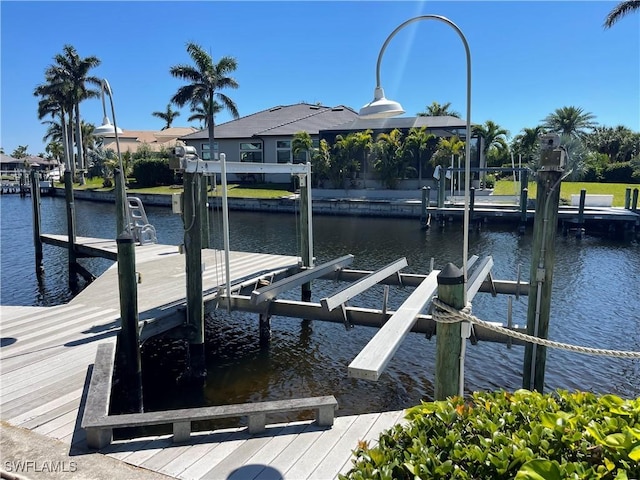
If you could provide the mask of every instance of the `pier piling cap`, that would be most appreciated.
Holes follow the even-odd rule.
[[[126,232],[122,232],[116,239],[116,244],[121,244],[134,243],[134,239],[130,232],[124,231]]]
[[[464,276],[462,270],[452,263],[448,263],[437,276],[437,281],[439,285],[456,285],[464,283]]]

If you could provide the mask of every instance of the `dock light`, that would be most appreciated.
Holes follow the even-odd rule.
[[[107,115],[105,101],[105,89],[107,89],[111,98],[111,91],[108,83],[106,79],[103,79],[101,83],[101,95],[103,111],[103,122],[101,126],[94,129],[93,134],[95,136],[102,137],[111,136],[116,134],[121,134],[124,132],[119,128],[117,128],[113,125],[111,123]],[[115,121],[115,114],[114,116],[114,123]]]
[[[385,118],[399,115],[405,112],[399,103],[385,98],[380,79],[380,66],[383,55],[391,39],[401,30],[408,25],[421,20],[436,20],[447,24],[455,30],[463,42],[466,54],[467,72],[466,102],[465,163],[465,192],[463,256],[463,271],[465,286],[465,304],[466,302],[466,285],[468,278],[467,271],[469,223],[470,164],[471,108],[471,57],[468,43],[463,33],[458,26],[446,17],[435,15],[422,15],[411,18],[399,25],[386,39],[379,53],[376,68],[376,86],[374,92],[374,99],[360,109],[359,116],[363,118]]]

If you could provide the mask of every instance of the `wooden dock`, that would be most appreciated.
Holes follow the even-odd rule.
[[[0,417],[3,422],[65,442],[81,470],[82,455],[88,453],[85,432],[80,426],[85,404],[91,369],[98,345],[107,342],[114,343],[119,326],[119,309],[117,285],[117,270],[115,264],[67,304],[54,307],[1,307],[0,388]],[[127,463],[177,478],[191,479],[242,478],[333,478],[349,469],[351,453],[360,440],[374,441],[380,432],[402,420],[403,411],[337,417],[332,428],[319,427],[308,421],[270,425],[264,434],[249,435],[245,427],[193,434],[189,443],[173,443],[169,435],[114,442],[100,453]],[[141,276],[138,292],[140,321],[144,331],[158,324],[157,320],[169,318],[185,306],[185,276],[184,259],[176,246],[146,245],[136,247],[136,269]],[[299,257],[238,252],[230,252],[230,273],[233,284],[266,272],[287,269],[298,265]],[[203,250],[203,288],[206,293],[225,283],[223,256],[218,250]],[[116,244],[99,239],[78,237],[78,244],[88,249],[100,249],[108,259]],[[3,451],[3,460],[39,460],[10,457],[22,453]]]

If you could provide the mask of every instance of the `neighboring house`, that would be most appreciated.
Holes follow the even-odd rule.
[[[147,145],[151,151],[157,152],[164,149],[169,150],[173,148],[177,143],[181,144],[178,139],[181,137],[199,131],[194,127],[172,127],[167,129],[156,131],[150,131],[124,130],[119,136],[120,150],[123,154],[128,151],[132,153],[137,152],[139,147],[143,145]],[[115,135],[104,136],[103,144],[103,148],[117,151]]]
[[[59,162],[54,159],[48,159],[37,156],[29,156],[22,158],[15,158],[4,154],[0,154],[0,169],[3,171],[24,170],[26,166],[45,171],[50,170],[59,166]]]
[[[294,158],[291,146],[293,135],[298,132],[305,131],[310,135],[316,147],[319,143],[319,131],[357,119],[357,113],[350,108],[342,105],[335,107],[300,103],[286,106],[278,106],[227,122],[215,126],[214,159],[221,153],[225,153],[227,161],[232,162],[246,161],[251,162],[274,163],[305,162],[305,158]],[[195,147],[200,157],[206,160],[210,159],[208,140],[208,130],[203,130],[180,138],[187,145]],[[272,174],[265,179],[271,182],[288,183],[291,177],[285,174]]]

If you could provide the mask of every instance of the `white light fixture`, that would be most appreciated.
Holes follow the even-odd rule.
[[[103,124],[101,126],[94,129],[93,134],[94,136],[103,137],[114,136],[116,131],[115,127],[111,123],[108,117],[105,115],[103,120]],[[117,131],[118,135],[123,133],[122,129],[118,128]]]
[[[365,118],[384,118],[396,116],[405,113],[405,111],[399,103],[392,100],[388,100],[384,95],[383,87],[377,86],[374,91],[374,99],[369,103],[362,107],[359,112],[359,116]]]

